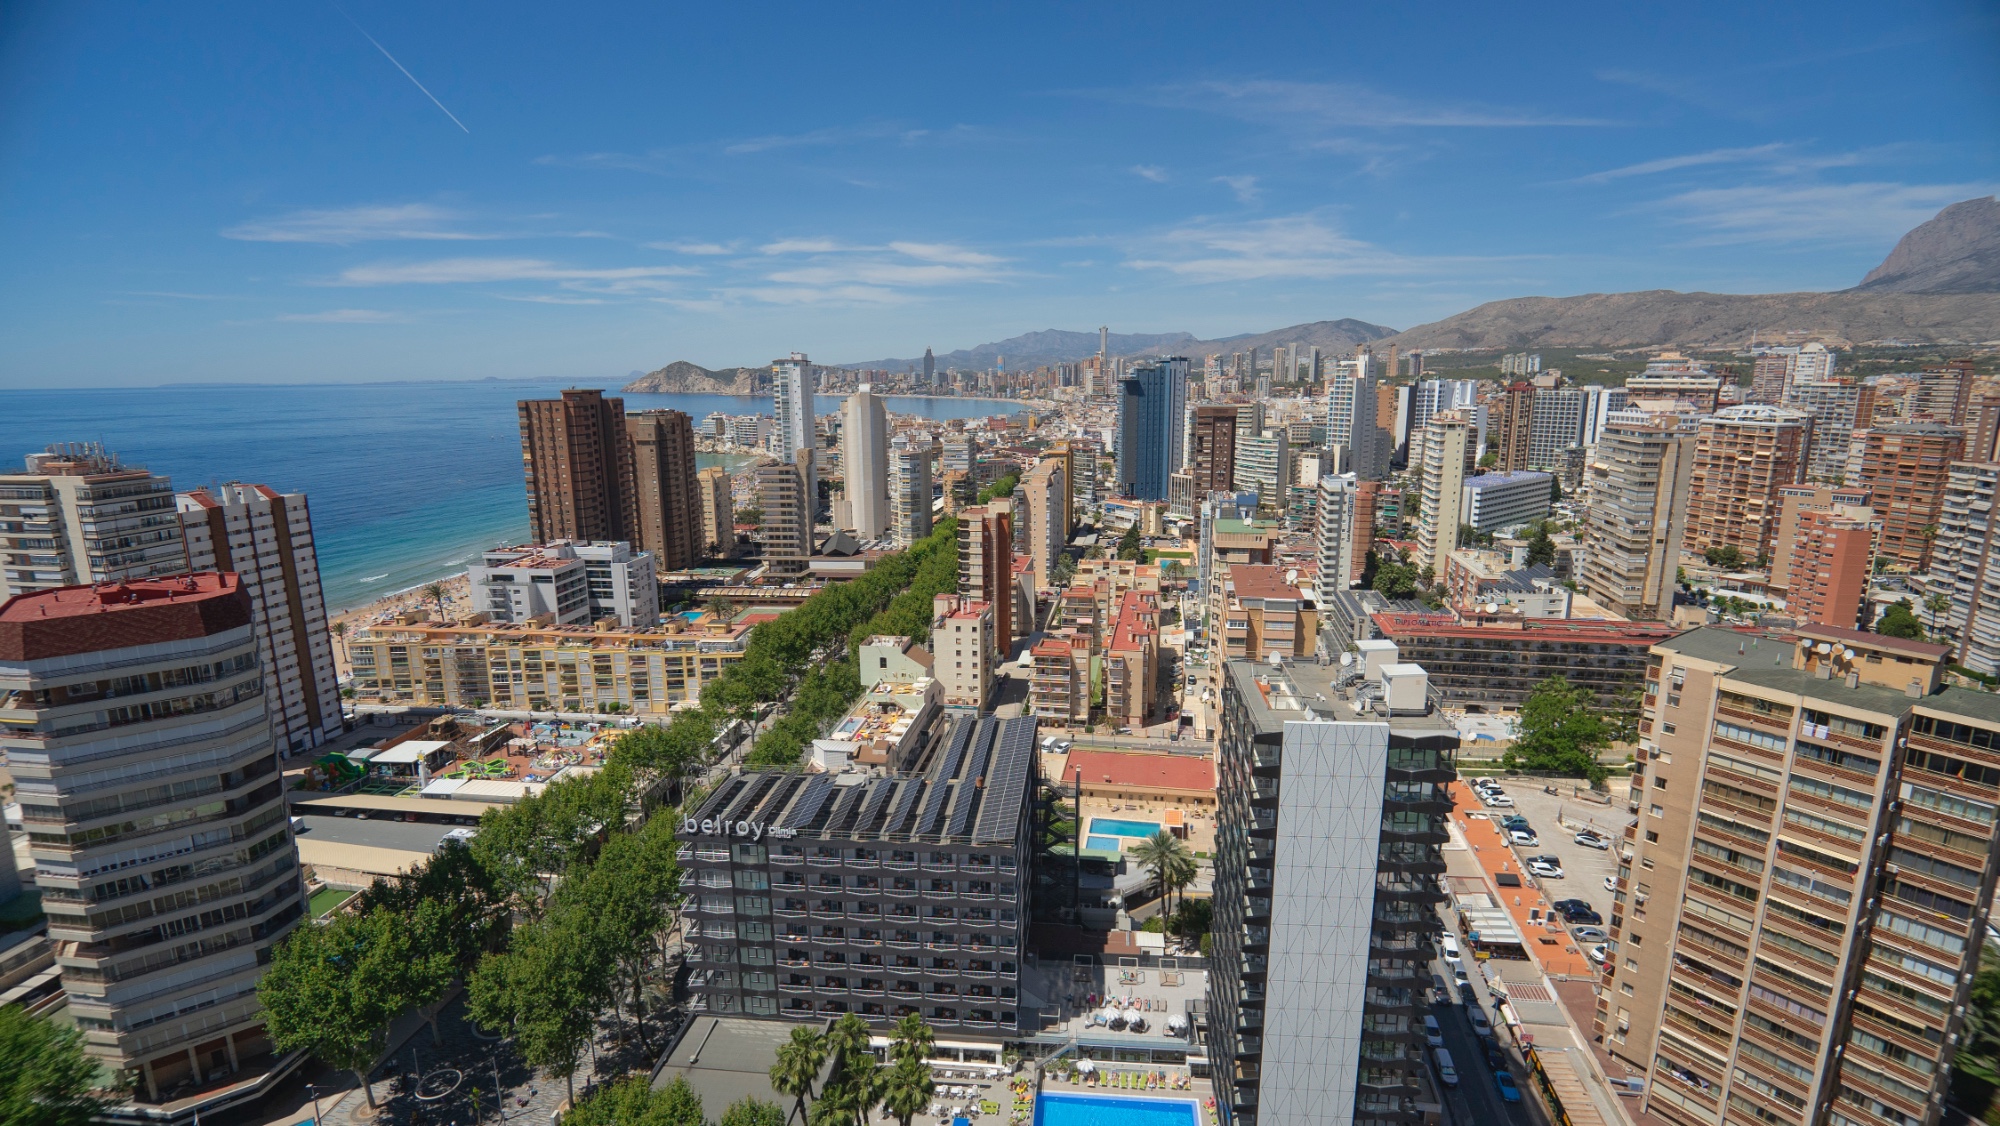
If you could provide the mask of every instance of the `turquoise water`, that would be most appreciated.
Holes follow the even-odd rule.
[[[0,466],[19,467],[21,456],[59,442],[99,441],[126,461],[170,476],[179,490],[236,479],[308,494],[327,603],[335,611],[463,570],[484,548],[528,537],[516,400],[552,396],[565,387],[617,384],[552,380],[289,385],[184,385],[154,388],[0,390]],[[686,411],[698,422],[709,413],[769,413],[769,397],[625,394],[627,411],[667,408]],[[884,397],[887,410],[941,420],[1012,412],[1019,405],[1001,400]],[[701,466],[741,464],[737,455],[697,455]],[[839,396],[819,396],[821,413],[837,410]]]
[[[1040,1096],[1035,1103],[1034,1126],[1198,1126],[1197,1104],[1187,1099],[1117,1097],[1061,1093],[1048,1093]]]
[[[1090,836],[1086,838],[1085,846],[1088,850],[1112,852],[1118,852],[1122,850],[1122,842],[1119,837],[1096,836]]]
[[[1098,817],[1093,817],[1088,831],[1095,834],[1113,834],[1125,837],[1151,837],[1160,831],[1160,823]]]

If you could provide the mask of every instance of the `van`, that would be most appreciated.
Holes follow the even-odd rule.
[[[1446,1087],[1454,1087],[1458,1085],[1458,1076],[1451,1056],[1448,1049],[1441,1047],[1434,1047],[1434,1053],[1439,1079]]]
[[[1444,959],[1449,963],[1461,961],[1462,952],[1454,936],[1447,933],[1442,938],[1442,948]]]
[[[1436,1017],[1431,1015],[1425,1015],[1423,1019],[1424,1033],[1426,1043],[1433,1048],[1443,1048],[1443,1039],[1441,1029]]]

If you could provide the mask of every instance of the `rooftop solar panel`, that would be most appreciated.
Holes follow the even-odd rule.
[[[998,721],[1001,727],[987,775],[986,792],[972,837],[975,843],[1011,842],[1017,832],[1020,812],[1032,771],[1038,723],[1035,717],[1018,717]]]
[[[807,779],[802,793],[792,801],[791,806],[778,827],[795,829],[808,823],[817,815],[833,792],[833,776],[826,774],[815,774]]]

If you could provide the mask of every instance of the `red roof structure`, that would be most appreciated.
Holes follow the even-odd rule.
[[[1067,783],[1075,780],[1080,769],[1083,783],[1089,786],[1115,785],[1144,790],[1175,790],[1213,793],[1217,785],[1213,762],[1205,756],[1153,753],[1131,753],[1072,750],[1066,759],[1062,782]]]
[[[251,604],[235,573],[203,573],[98,585],[65,587],[18,595],[0,604],[0,660],[35,661],[87,653],[203,638],[251,625]]]

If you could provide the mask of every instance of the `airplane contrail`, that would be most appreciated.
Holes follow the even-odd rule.
[[[469,129],[446,107],[406,68],[348,14],[337,4],[331,5],[373,45],[456,125],[469,135]]]

